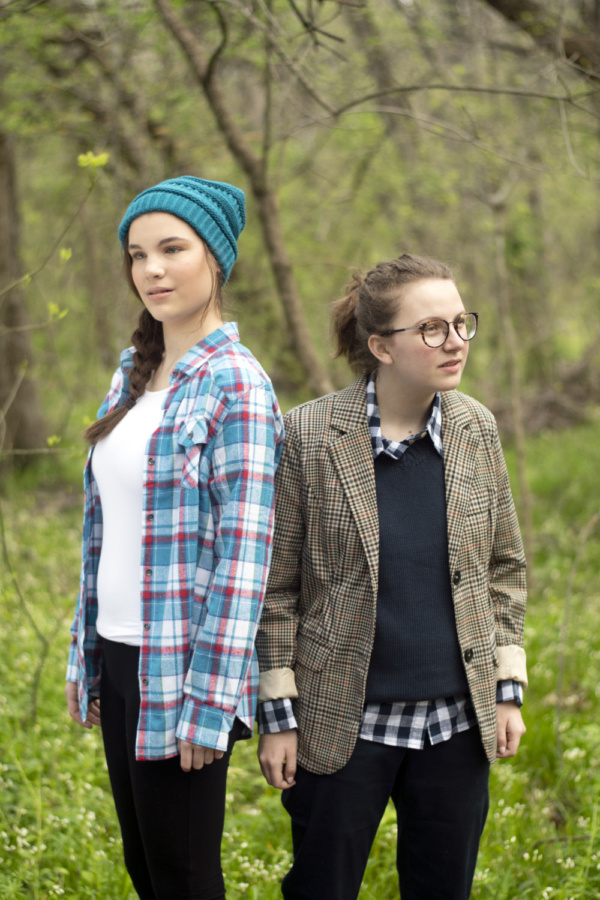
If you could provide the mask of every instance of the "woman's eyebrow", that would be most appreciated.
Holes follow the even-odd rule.
[[[158,242],[158,246],[161,246],[167,243],[174,241],[184,241],[189,243],[189,240],[187,238],[175,236],[170,236],[172,237],[165,238]]]
[[[184,241],[189,243],[189,239],[182,237],[173,236],[162,239],[158,242],[158,246],[161,246],[167,243],[174,241]],[[128,247],[130,249],[142,249],[141,245],[133,244],[129,244]]]

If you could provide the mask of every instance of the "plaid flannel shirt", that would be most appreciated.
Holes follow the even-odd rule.
[[[251,730],[256,706],[258,671],[254,642],[265,590],[272,544],[274,476],[283,440],[283,420],[269,379],[250,352],[239,343],[236,323],[225,324],[191,349],[173,369],[161,424],[148,443],[144,472],[143,534],[140,568],[143,633],[139,672],[141,703],[136,746],[137,759],[158,759],[177,755],[177,738],[224,750],[236,715]],[[101,642],[95,627],[97,612],[97,573],[102,540],[102,509],[90,466],[92,449],[84,473],[85,498],[81,577],[66,679],[78,682],[82,719],[87,717],[88,698],[99,695]],[[133,366],[131,350],[125,350],[98,418],[125,402],[129,392],[128,373]]]
[[[432,745],[448,740],[455,734],[470,729],[477,724],[475,713],[468,693],[422,702],[403,702],[367,705],[363,714],[359,737],[366,740],[411,749],[423,749],[427,735]],[[381,432],[379,407],[377,403],[375,381],[372,374],[367,383],[367,413],[371,435],[374,459],[382,453],[398,460],[411,444],[429,434],[435,449],[443,458],[441,401],[440,394],[436,394],[428,422],[422,431],[398,442],[385,438]],[[291,700],[286,698],[260,703],[258,724],[260,733],[273,733],[297,727]],[[523,691],[520,683],[510,680],[498,681],[496,703],[514,700],[521,706],[523,701]]]

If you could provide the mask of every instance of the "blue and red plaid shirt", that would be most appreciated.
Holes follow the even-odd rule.
[[[239,343],[236,323],[227,323],[192,348],[173,368],[161,423],[149,441],[145,457],[142,549],[140,566],[143,642],[140,651],[139,679],[141,703],[136,746],[137,760],[159,759],[177,755],[177,738],[224,751],[236,715],[251,730],[256,707],[258,671],[254,642],[267,580],[272,541],[274,477],[283,439],[282,417],[269,379],[251,353]],[[97,575],[102,539],[102,509],[91,467],[91,449],[84,474],[85,499],[81,577],[66,679],[78,682],[81,716],[87,717],[88,698],[99,695],[102,639],[96,634]],[[126,402],[133,353],[125,350],[98,418]]]

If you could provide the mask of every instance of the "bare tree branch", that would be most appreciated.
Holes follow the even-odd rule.
[[[6,286],[0,289],[0,298],[5,297],[15,288],[21,285],[28,283],[44,269],[61,245],[67,233],[79,215],[83,207],[87,201],[94,187],[95,182],[92,182],[87,192],[71,218],[67,224],[53,244],[47,255],[37,267]],[[0,310],[2,306],[2,302],[0,300]]]
[[[282,45],[279,39],[275,36],[275,32],[283,33],[281,26],[261,0],[257,0],[274,28],[270,30],[267,25],[255,16],[251,9],[247,8],[238,0],[221,0],[239,11],[258,31],[267,35],[276,53],[289,70],[294,74],[298,82],[310,97],[322,108],[333,114],[333,107],[323,98],[319,94],[300,69],[296,61],[291,58]]]
[[[340,116],[359,105],[385,96],[437,90],[459,93],[469,93],[510,96],[535,99],[540,99],[554,102],[561,101],[574,104],[579,99],[590,96],[595,96],[600,93],[600,88],[571,94],[567,92],[561,94],[549,93],[542,91],[515,89],[504,87],[481,86],[475,85],[456,85],[444,83],[421,83],[410,85],[398,86],[381,91],[375,91],[349,101],[335,110],[333,115]],[[584,112],[595,115],[593,110],[582,108]]]
[[[233,157],[247,175],[257,207],[269,260],[290,333],[293,346],[309,384],[316,395],[327,393],[333,389],[332,383],[316,352],[285,244],[276,194],[267,177],[267,170],[262,159],[255,154],[248,144],[242,131],[232,116],[225,96],[213,69],[211,73],[199,41],[177,14],[168,0],[153,0],[162,19],[181,48],[189,66],[204,94],[223,137]],[[268,35],[274,50],[275,46]]]
[[[21,14],[25,14],[35,8],[48,2],[48,0],[35,0],[30,5],[23,8],[12,9],[21,0],[9,0],[4,4],[0,5],[0,22],[12,15]]]
[[[2,450],[6,436],[7,425],[6,421],[8,413],[14,402],[18,393],[20,387],[26,375],[27,365],[22,365],[20,370],[2,407],[0,409],[0,453]]]
[[[559,101],[558,105],[560,114],[561,125],[563,137],[569,160],[572,166],[579,175],[584,178],[588,178],[587,174],[581,169],[577,163],[575,158],[569,133],[564,101]]]
[[[571,61],[585,77],[596,79],[600,78],[600,56],[596,37],[587,33],[575,33],[563,34],[562,16],[556,17],[546,4],[537,3],[532,0],[484,0],[487,4],[530,36],[534,42],[548,51],[557,52],[567,60]]]

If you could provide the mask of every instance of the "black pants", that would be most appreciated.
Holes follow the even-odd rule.
[[[487,814],[489,765],[484,753],[477,727],[439,744],[429,744],[422,750],[406,750],[360,739],[347,765],[333,775],[316,775],[301,768],[296,773],[296,785],[283,793],[282,800],[292,820],[294,864],[282,883],[283,896],[288,900],[354,900],[358,895],[373,840],[390,796],[396,806],[398,821],[397,865],[402,900],[467,900],[470,894],[480,840]]]
[[[224,817],[227,768],[234,736],[233,731],[227,755],[200,770],[182,772],[179,756],[164,760],[138,762],[135,758],[135,744],[140,702],[138,680],[139,648],[103,639],[103,661],[100,698],[103,740],[112,790],[123,839],[125,863],[135,889],[142,900],[223,900],[225,893],[220,854]]]

